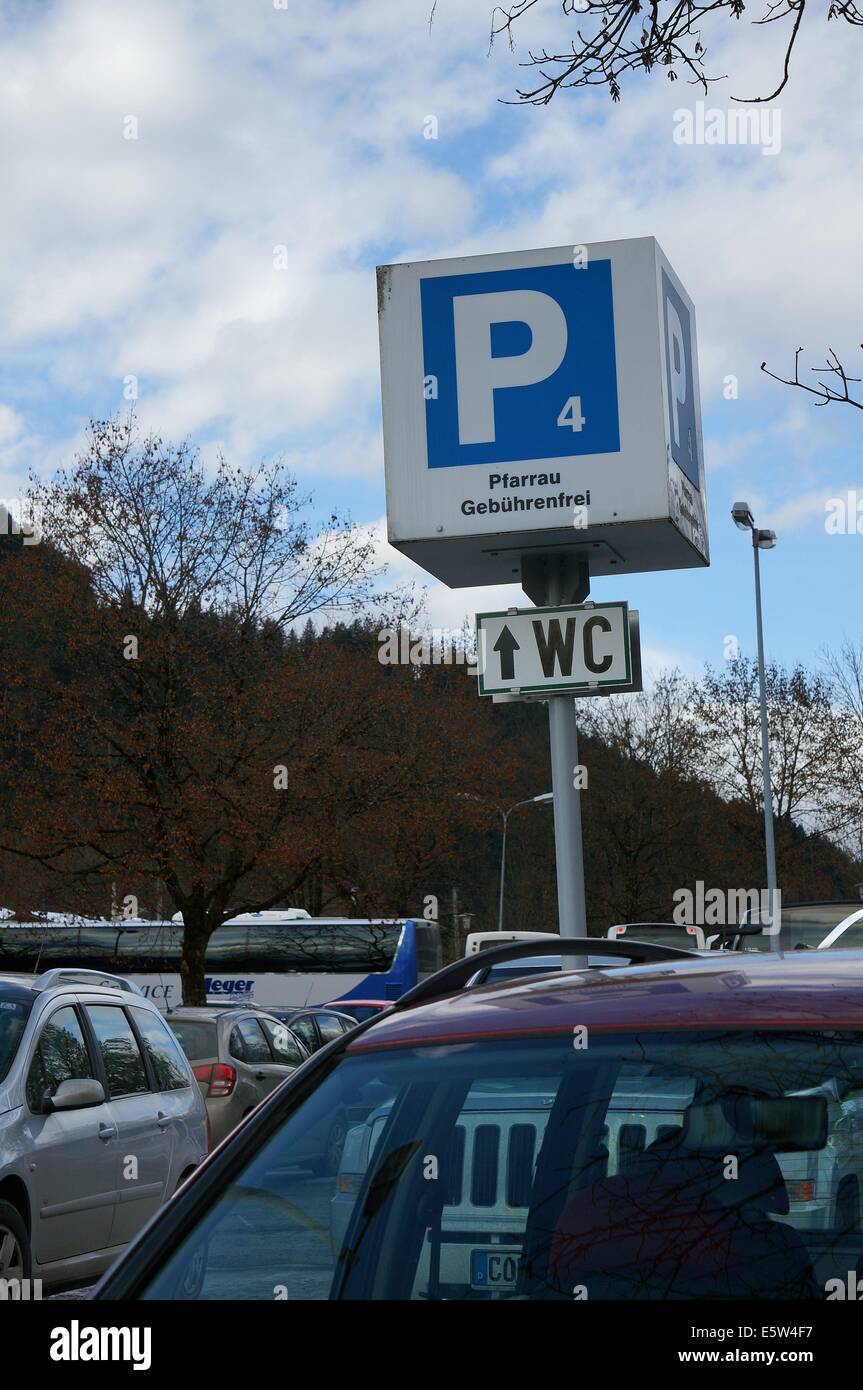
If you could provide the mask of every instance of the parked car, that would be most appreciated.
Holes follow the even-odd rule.
[[[376,1017],[381,1013],[392,1007],[393,1000],[364,999],[334,1001],[324,1007],[338,1012],[343,1016],[349,1017],[357,1023],[363,1022]]]
[[[130,981],[87,970],[53,969],[39,976],[9,975],[0,976],[0,1279],[39,1279],[45,1287],[95,1279],[204,1158],[208,1147],[206,1111],[188,1062],[158,1010]]]
[[[271,1015],[245,1007],[229,1009],[208,1005],[199,1007],[186,1006],[173,1010],[169,1017],[170,1025],[191,1064],[207,1109],[213,1145],[219,1144],[256,1105],[307,1059],[308,1053],[302,1043],[284,1023]]]
[[[615,925],[609,928],[606,934],[607,939],[614,940],[641,940],[705,952],[720,948],[721,933],[696,925],[651,921]]]
[[[473,960],[476,969],[465,982],[465,987],[472,988],[480,984],[495,983],[548,974],[563,969],[611,969],[672,957],[683,958],[697,954],[694,949],[680,944],[685,939],[678,930],[674,942],[654,940],[646,931],[642,939],[635,935],[624,943],[617,940],[626,930],[625,926],[610,930],[607,938],[562,939],[559,934],[518,932],[497,934],[487,933],[468,936],[465,960]],[[492,945],[495,934],[505,945],[504,949]],[[522,950],[535,950],[536,954],[518,954]],[[489,949],[497,953],[489,957]],[[537,944],[531,949],[530,940]]]
[[[325,1008],[306,1008],[283,1006],[277,1006],[267,1010],[271,1015],[288,1026],[293,1033],[300,1039],[308,1053],[313,1054],[328,1043],[339,1038],[356,1027],[357,1020],[349,1015]]]
[[[216,1153],[100,1283],[96,1298],[273,1298],[374,1299],[815,1299],[863,1262],[860,1200],[838,1199],[842,1182],[863,1173],[863,1134],[849,1121],[863,1092],[863,952],[686,956],[655,944],[638,965],[463,988],[475,961],[449,966],[402,998],[387,1017],[360,1026],[317,1056]],[[339,1173],[316,1184],[289,1175],[308,1133],[337,1114],[347,1115],[349,1129]],[[801,1165],[815,1162],[824,1170],[825,1222],[811,1225]]]
[[[234,999],[229,998],[221,999],[216,999],[208,997],[206,1007],[209,1009],[222,1011],[233,1010],[237,1010],[239,1006]],[[266,1008],[262,1005],[251,999],[245,999],[242,1006],[244,1010],[267,1013]]]
[[[827,900],[807,903],[781,903],[779,944],[784,951],[862,948],[863,944],[863,902],[851,900]],[[763,931],[759,912],[746,911],[738,927],[725,928],[722,934],[728,949],[771,952],[775,950],[777,940]]]

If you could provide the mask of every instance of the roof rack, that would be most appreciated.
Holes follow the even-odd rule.
[[[53,968],[37,976],[35,984],[41,991],[61,982],[70,982],[77,981],[84,984],[99,984],[107,988],[118,988],[144,997],[143,992],[138,985],[129,979],[108,973],[81,968]]]
[[[394,1009],[400,1010],[441,997],[460,988],[483,967],[527,957],[566,955],[620,957],[634,964],[646,964],[685,959],[702,961],[703,957],[695,951],[652,943],[581,937],[530,942],[520,941],[478,952],[448,965],[404,994],[394,1002]]]

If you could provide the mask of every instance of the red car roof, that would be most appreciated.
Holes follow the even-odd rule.
[[[317,1008],[325,1007],[336,1011],[343,1009],[347,1006],[372,1007],[377,1007],[383,1009],[390,1008],[395,1001],[392,999],[387,1000],[358,998],[353,999],[337,1000],[325,1005],[320,1005],[310,1006]]]
[[[462,991],[385,1018],[358,1037],[347,1049],[351,1054],[392,1047],[571,1032],[577,1024],[603,1031],[733,1028],[863,1028],[863,951],[798,951],[779,958],[771,954],[745,953],[633,967],[580,971],[487,985]]]

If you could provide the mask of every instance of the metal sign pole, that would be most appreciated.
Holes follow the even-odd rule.
[[[578,749],[574,699],[569,695],[551,697],[548,702],[553,795],[556,867],[560,934],[565,937],[584,937],[587,933],[580,796],[580,789],[574,786],[573,771],[578,763]]]
[[[574,697],[565,693],[548,699],[559,923],[560,934],[565,937],[582,937],[587,935],[587,928],[580,792],[573,779],[578,762],[578,744]],[[529,596],[550,606],[572,602],[582,602],[589,591],[589,568],[584,560],[555,554],[522,566],[522,584]]]

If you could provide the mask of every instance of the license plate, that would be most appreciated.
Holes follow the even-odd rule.
[[[520,1251],[498,1247],[489,1249],[475,1249],[471,1251],[471,1287],[475,1289],[498,1289],[511,1290],[515,1288],[519,1269]]]

